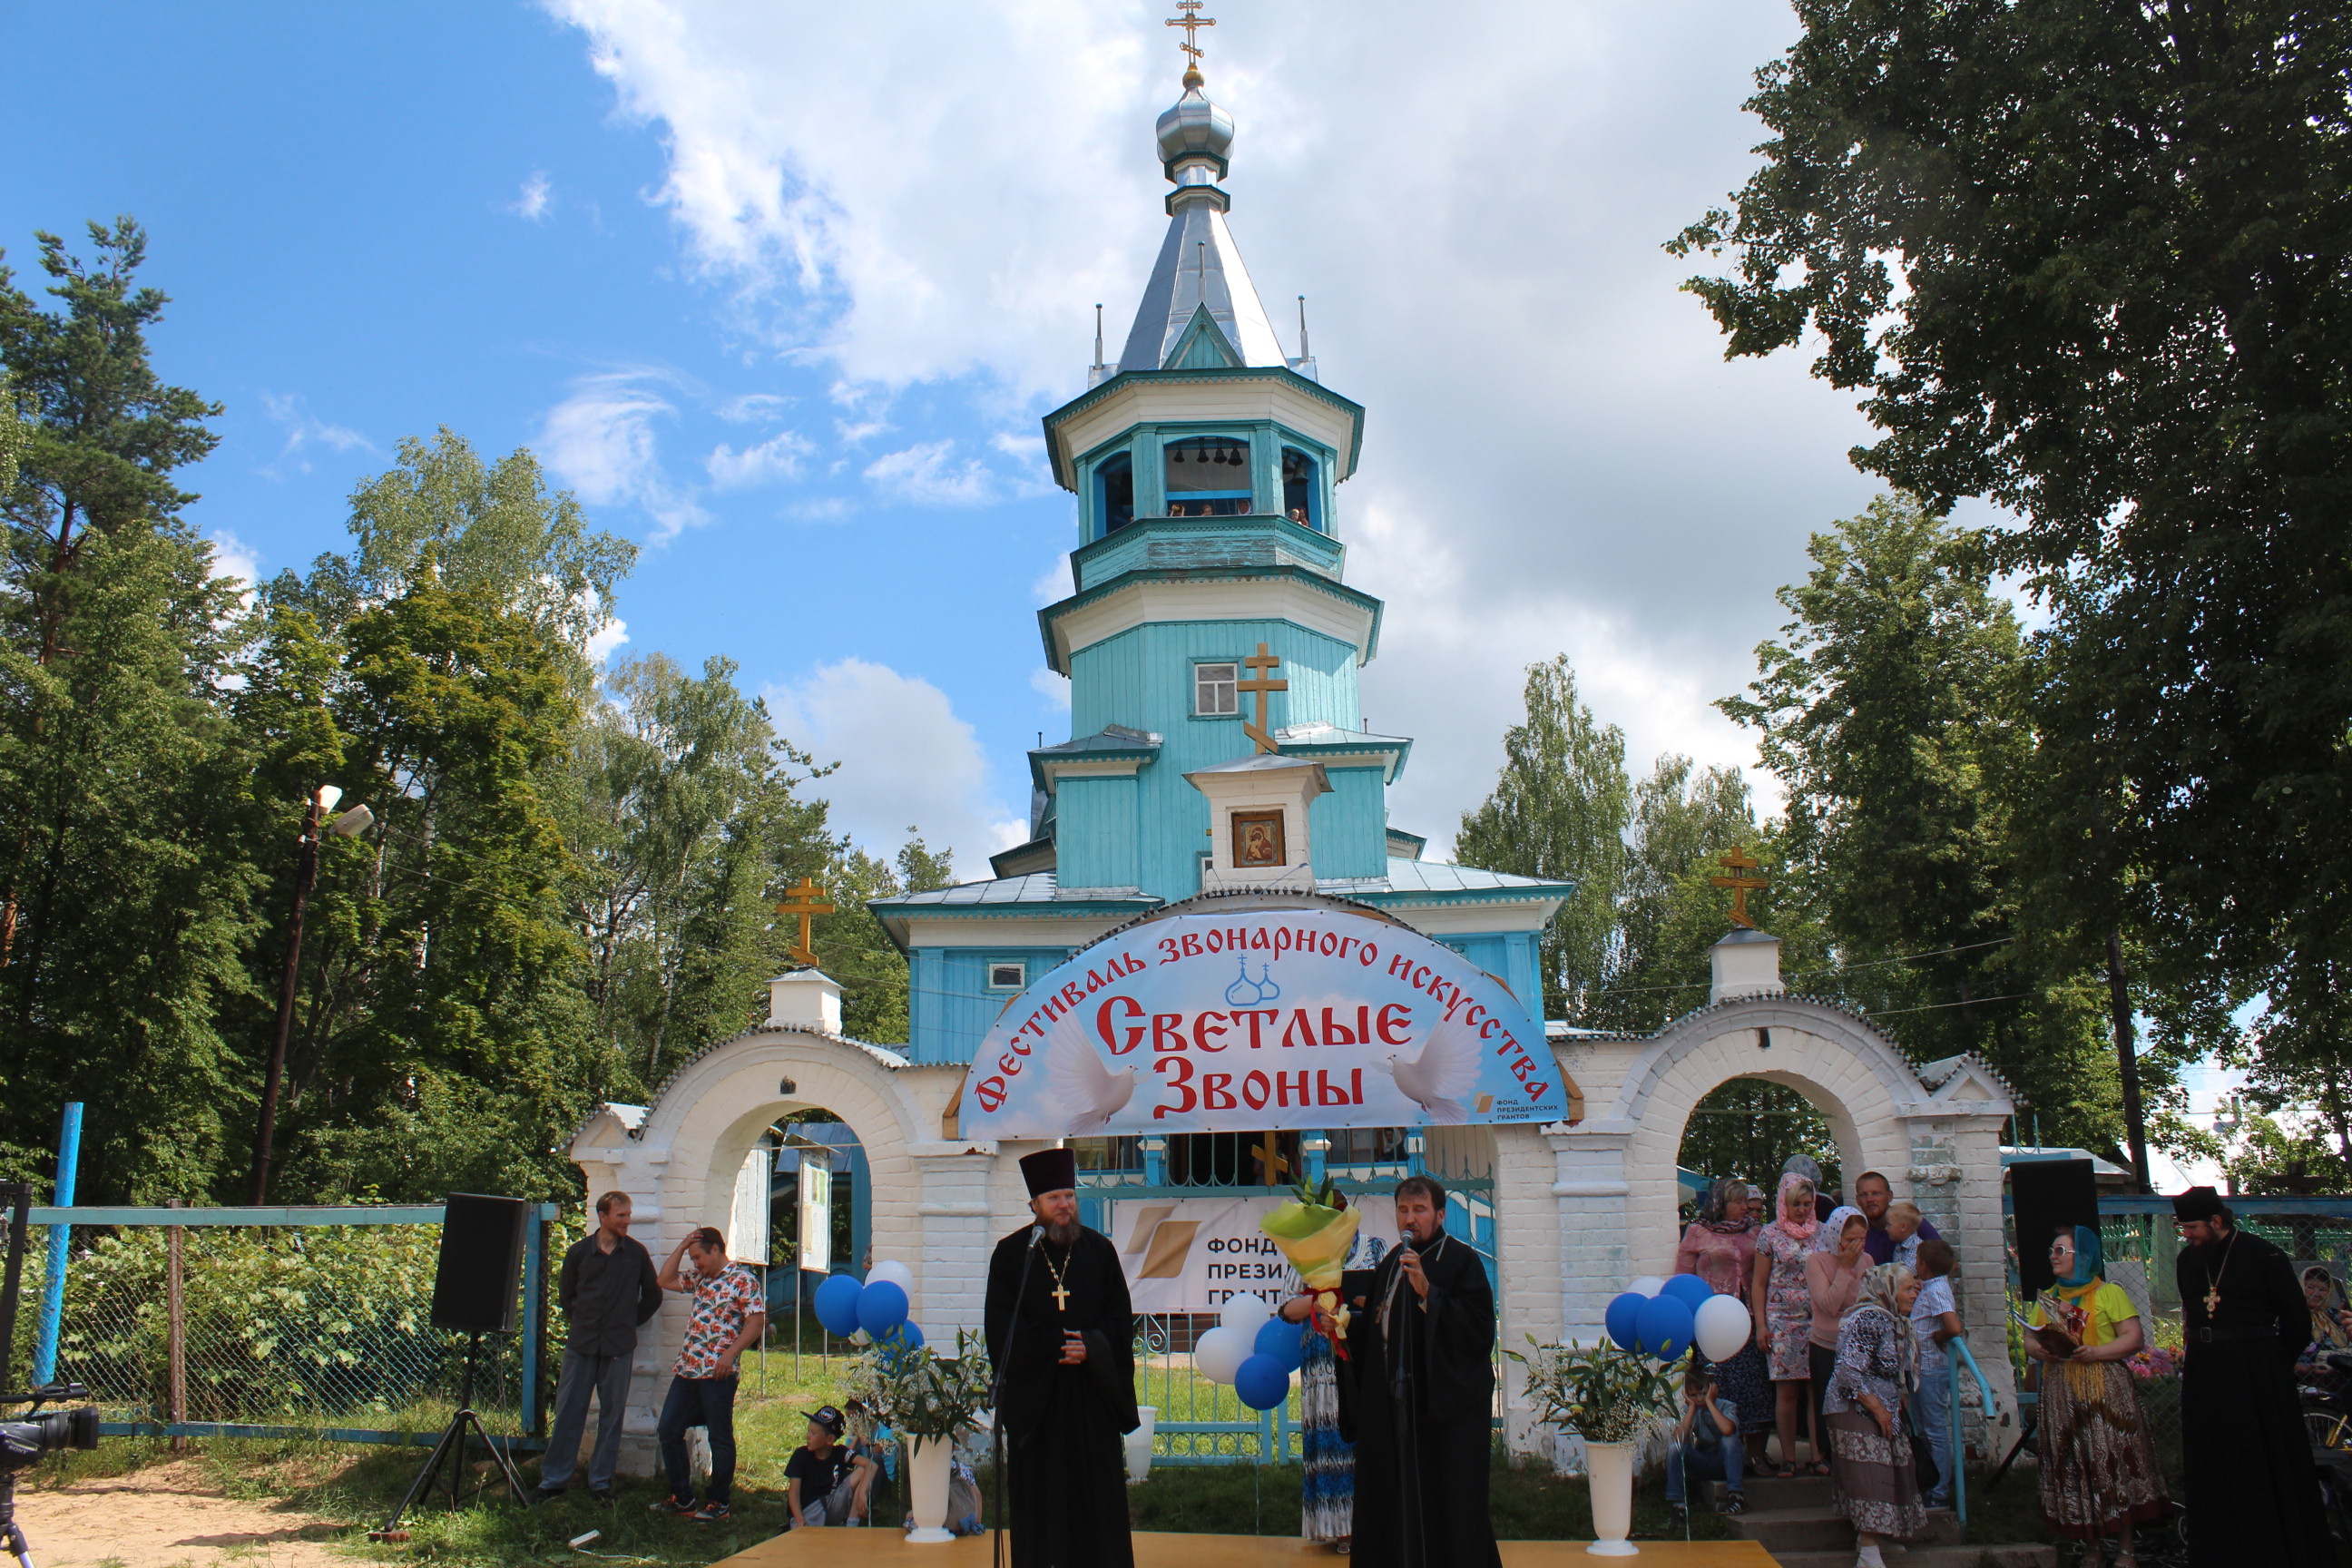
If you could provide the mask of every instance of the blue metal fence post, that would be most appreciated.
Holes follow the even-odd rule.
[[[60,1330],[70,1227],[67,1223],[49,1226],[47,1276],[34,1360],[33,1386],[37,1388],[54,1380]],[[77,1101],[65,1104],[59,1141],[54,1205],[60,1208],[70,1207],[74,1201],[83,1103]]]

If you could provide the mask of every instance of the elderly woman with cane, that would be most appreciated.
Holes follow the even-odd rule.
[[[2103,1245],[2095,1228],[2060,1226],[2050,1250],[2055,1287],[2039,1298],[2029,1318],[2035,1331],[2023,1336],[2026,1353],[2042,1365],[2040,1401],[2041,1505],[2053,1533],[2091,1543],[2112,1532],[2118,1537],[2116,1568],[2137,1568],[2134,1527],[2167,1517],[2169,1500],[2134,1379],[2125,1363],[2146,1342],[2137,1309],[2123,1290],[2103,1279]]]
[[[1926,1523],[1908,1433],[1904,1425],[1905,1405],[1916,1375],[1917,1352],[1909,1314],[1920,1289],[1915,1276],[1900,1264],[1875,1266],[1860,1280],[1853,1302],[1842,1317],[1822,1408],[1831,1450],[1832,1501],[1857,1531],[1860,1568],[1884,1568],[1879,1538],[1908,1539],[1920,1533]]]

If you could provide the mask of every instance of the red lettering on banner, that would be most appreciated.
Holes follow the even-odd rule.
[[[1203,951],[1198,933],[1191,931],[1181,932],[1180,940],[1182,952],[1188,956],[1200,956]]]
[[[1123,1008],[1123,1017],[1130,1019],[1142,1016],[1145,1010],[1133,997],[1115,995],[1107,999],[1097,1010],[1096,1026],[1098,1036],[1113,1056],[1128,1054],[1137,1048],[1144,1032],[1141,1025],[1127,1024],[1117,1026],[1125,1037],[1124,1044],[1114,1038],[1111,1015],[1114,1008]]]
[[[1473,1003],[1464,1014],[1463,1023],[1465,1028],[1476,1028],[1480,1018],[1486,1012],[1482,1005]]]
[[[1409,984],[1412,965],[1412,960],[1408,954],[1400,954],[1391,960],[1388,971],[1389,978],[1398,978],[1401,974],[1407,978]]]
[[[1414,965],[1410,974],[1409,983],[1413,989],[1422,990],[1425,988],[1430,972],[1425,965]]]
[[[1009,1090],[1002,1079],[989,1078],[975,1087],[975,1097],[980,1102],[983,1111],[992,1113],[1002,1106]]]
[[[1353,1089],[1352,1098],[1349,1088],[1332,1083],[1328,1070],[1318,1069],[1316,1074],[1317,1087],[1317,1104],[1325,1106],[1361,1104],[1361,1068],[1349,1070]]]
[[[1236,1099],[1230,1090],[1233,1074],[1205,1071],[1202,1076],[1202,1109],[1205,1110],[1231,1110],[1236,1107]]]
[[[1490,1016],[1479,1027],[1479,1035],[1482,1039],[1491,1039],[1496,1032],[1500,1026],[1500,1020]]]
[[[1339,940],[1337,933],[1327,931],[1320,934],[1318,941],[1318,952],[1325,956],[1331,956],[1339,952]]]
[[[1252,940],[1249,945],[1253,951],[1266,951],[1271,945],[1268,934],[1264,927],[1255,929],[1252,934]]]
[[[1304,1009],[1294,1009],[1290,1022],[1286,1026],[1280,1043],[1286,1048],[1297,1046],[1313,1047],[1318,1044],[1313,1023]]]
[[[1349,1031],[1345,1026],[1335,1022],[1332,1008],[1325,1007],[1322,1011],[1322,1030],[1321,1044],[1328,1046],[1349,1046],[1364,1043],[1361,1037]]]
[[[1274,1075],[1277,1105],[1286,1108],[1292,1104],[1292,1078],[1296,1079],[1297,1104],[1303,1108],[1313,1104],[1308,1070],[1302,1068],[1292,1074],[1278,1071]]]
[[[1271,1097],[1271,1088],[1266,1074],[1259,1070],[1252,1070],[1243,1079],[1242,1099],[1253,1110],[1264,1109]]]
[[[1160,961],[1162,965],[1176,962],[1181,955],[1176,940],[1172,938],[1160,939],[1156,945],[1162,950],[1162,956]]]
[[[1183,1015],[1180,1013],[1152,1015],[1152,1037],[1155,1052],[1179,1052],[1186,1049],[1186,1043],[1182,1031]]]
[[[1515,1059],[1509,1064],[1510,1069],[1514,1076],[1523,1082],[1528,1081],[1536,1064],[1531,1058],[1522,1055]]]
[[[1000,1056],[999,1068],[1006,1077],[1016,1076],[1021,1069],[1021,1064],[1010,1054]]]
[[[1273,934],[1274,939],[1273,945],[1275,952],[1278,955],[1291,951],[1291,931],[1286,928],[1276,928]]]
[[[1205,935],[1206,951],[1213,955],[1223,951],[1223,934],[1220,931],[1211,930]]]
[[[1312,953],[1318,950],[1318,932],[1311,928],[1297,928],[1294,941],[1295,947],[1302,952]]]
[[[1249,1022],[1249,1046],[1254,1051],[1262,1047],[1261,1025],[1272,1023],[1280,1017],[1279,1009],[1266,1009],[1236,1012],[1231,1016],[1237,1020],[1246,1018]]]
[[[1363,942],[1359,957],[1359,963],[1365,966],[1369,967],[1375,963],[1378,958],[1378,950],[1377,945],[1368,941]]]
[[[1026,1057],[1031,1051],[1031,1047],[1021,1040],[1021,1037],[1017,1034],[1011,1037],[1008,1043],[1013,1053],[1018,1056]]]
[[[1225,1014],[1214,1011],[1205,1011],[1195,1017],[1192,1032],[1192,1039],[1195,1047],[1203,1051],[1221,1051],[1226,1047],[1221,1037],[1226,1033]],[[1213,1028],[1210,1026],[1212,1019],[1218,1021]],[[1220,1043],[1211,1044],[1211,1039],[1216,1039]]]
[[[1040,1010],[1048,1022],[1056,1021],[1069,1010],[1066,1005],[1057,994],[1046,999]]]
[[[1172,1113],[1181,1114],[1192,1111],[1198,1103],[1198,1095],[1190,1083],[1194,1070],[1189,1058],[1181,1057],[1165,1057],[1155,1060],[1154,1070],[1165,1073],[1171,1067],[1177,1069],[1171,1083],[1164,1087],[1181,1094],[1181,1100],[1174,1105],[1162,1104],[1155,1105],[1153,1114],[1155,1121]]]
[[[1057,994],[1065,1002],[1067,1006],[1075,1007],[1084,1001],[1085,993],[1075,982],[1065,984]]]
[[[1225,933],[1225,944],[1227,951],[1239,952],[1245,950],[1248,946],[1249,931],[1247,928],[1228,928]]]
[[[1530,1100],[1539,1100],[1549,1089],[1549,1085],[1542,1083],[1529,1083],[1528,1088]]]
[[[1350,1069],[1352,1101],[1359,1105],[1363,1104],[1362,1083],[1362,1068]]]
[[[1412,1007],[1399,1004],[1388,1004],[1381,1009],[1375,1026],[1380,1038],[1383,1043],[1393,1046],[1409,1044]],[[1400,1015],[1394,1019],[1390,1018],[1391,1014]]]

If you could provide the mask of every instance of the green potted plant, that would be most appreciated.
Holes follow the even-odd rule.
[[[1674,1411],[1675,1383],[1670,1370],[1645,1355],[1604,1342],[1592,1347],[1542,1344],[1528,1336],[1528,1352],[1504,1352],[1526,1369],[1526,1395],[1543,1421],[1582,1436],[1587,1451],[1587,1470],[1596,1539],[1588,1551],[1600,1555],[1628,1555],[1637,1551],[1630,1542],[1633,1479],[1639,1438],[1651,1425]]]
[[[943,1356],[928,1345],[908,1350],[891,1339],[868,1348],[853,1364],[847,1384],[850,1396],[862,1400],[908,1441],[908,1492],[916,1526],[907,1539],[919,1542],[940,1542],[953,1539],[945,1527],[953,1441],[988,1404],[992,1375],[983,1342],[966,1330],[959,1329],[954,1356]]]

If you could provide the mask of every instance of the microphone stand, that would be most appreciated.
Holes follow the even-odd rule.
[[[994,1495],[992,1541],[992,1561],[996,1568],[1003,1568],[1005,1520],[1003,1495],[1005,1471],[1004,1423],[1002,1406],[1002,1390],[1017,1340],[1027,1282],[1045,1228],[1040,1224],[1033,1226],[1003,1342],[1005,1353],[998,1359],[993,1373],[991,1394],[993,1465],[992,1491]]]

